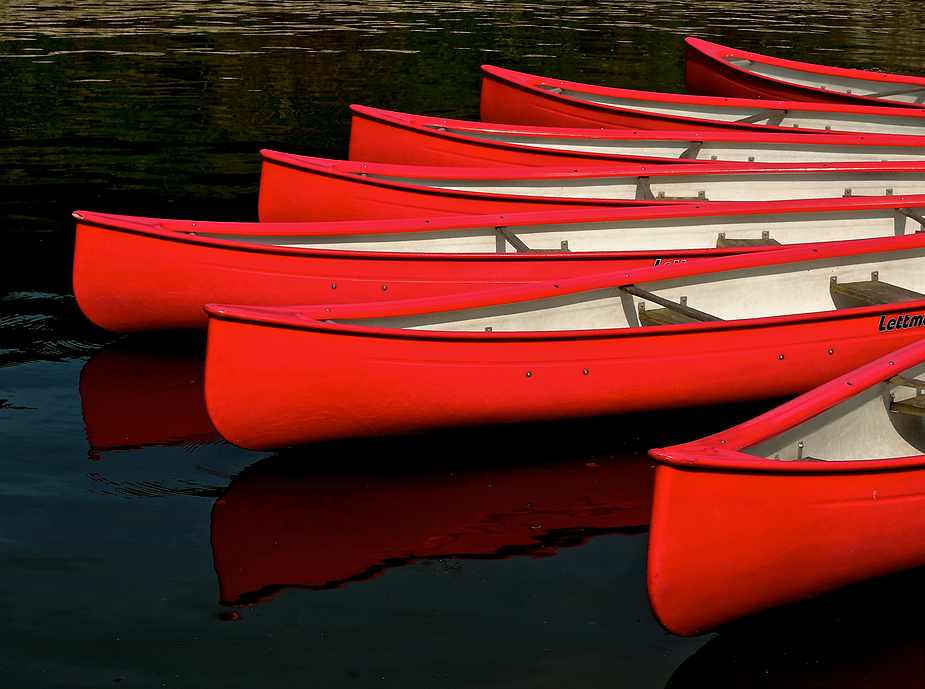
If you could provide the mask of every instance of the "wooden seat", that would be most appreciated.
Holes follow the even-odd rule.
[[[752,239],[740,238],[727,238],[724,236],[720,236],[717,241],[716,246],[718,248],[754,247],[759,246],[767,246],[780,245],[779,241],[769,238],[756,238]]]
[[[769,231],[762,231],[762,238],[727,238],[725,232],[718,233],[716,248],[722,248],[751,247],[780,245],[780,242],[770,237]]]
[[[638,315],[641,326],[648,326],[671,325],[702,322],[702,320],[690,316],[673,309],[665,308],[646,309],[644,304],[640,304]]]
[[[891,402],[890,411],[918,416],[925,416],[925,381],[898,375],[890,378],[888,382],[894,385],[915,389],[917,394],[913,397],[898,401]]]
[[[880,281],[875,275],[873,280],[847,283],[838,283],[836,278],[832,277],[830,283],[830,292],[836,308],[851,308],[865,306],[884,305],[925,299],[925,295],[911,290]]]

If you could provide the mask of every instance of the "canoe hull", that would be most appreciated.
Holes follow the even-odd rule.
[[[547,127],[637,129],[676,131],[704,130],[709,131],[746,131],[757,129],[758,125],[740,125],[674,116],[667,116],[610,107],[594,103],[564,99],[548,92],[532,88],[511,80],[499,77],[498,73],[483,71],[480,102],[480,117],[483,122],[526,125]]]
[[[204,305],[213,301],[257,305],[366,302],[440,295],[638,267],[708,255],[710,251],[621,252],[590,254],[404,254],[355,251],[331,251],[255,245],[242,242],[206,242],[196,237],[175,236],[165,232],[127,231],[117,225],[78,220],[73,271],[74,294],[82,311],[94,324],[116,333],[179,329],[204,329],[208,323]]]
[[[432,334],[355,332],[315,322],[309,326],[288,326],[225,316],[220,307],[210,307],[205,396],[210,416],[218,431],[231,442],[247,449],[264,450],[352,436],[392,435],[452,427],[552,420],[727,403],[797,394],[922,336],[918,330],[877,332],[883,311],[857,309],[805,318],[759,319],[748,325],[704,327],[665,326],[521,339],[512,334],[468,333],[446,338]]]
[[[886,91],[925,88],[925,79],[873,72],[835,68],[770,57],[726,47],[689,37],[686,41],[685,81],[687,93],[700,95],[830,103],[835,104],[922,108],[921,103],[888,100],[804,85],[767,77],[734,67],[724,57],[751,60],[797,72],[805,71],[808,76],[848,80],[857,79],[878,83]]]
[[[925,472],[924,468],[850,473],[772,473],[699,470],[660,465],[656,468],[655,505],[651,526],[647,570],[650,603],[657,619],[667,629],[679,635],[699,635],[720,625],[772,607],[819,595],[831,589],[925,564]]]
[[[352,113],[349,148],[350,160],[410,165],[434,165],[480,167],[491,165],[531,167],[581,165],[611,165],[617,162],[666,162],[653,157],[623,156],[542,148],[520,145],[504,145],[472,138],[462,139],[444,136],[439,128],[444,128],[448,121],[425,117],[406,116],[404,121],[390,117],[388,112],[360,106],[351,106]]]
[[[78,212],[72,286],[83,314],[99,326],[117,332],[205,328],[208,321],[203,308],[209,302],[259,305],[368,303],[472,292],[492,288],[686,262],[695,259],[758,252],[774,252],[790,244],[830,244],[837,240],[916,234],[918,223],[900,214],[905,207],[922,208],[925,197],[889,197],[822,200],[770,201],[759,204],[722,203],[509,214],[316,223],[218,223],[156,219]],[[516,242],[533,251],[517,251]]]
[[[264,150],[260,190],[259,215],[262,221],[277,222],[348,220],[376,220],[388,218],[543,211],[695,204],[706,200],[738,203],[806,199],[838,199],[850,196],[912,195],[925,193],[925,162],[902,162],[748,165],[730,163],[707,166],[667,165],[526,169],[516,167],[490,168],[415,166],[324,159]],[[333,199],[328,208],[321,199]]]
[[[925,132],[925,109],[867,106],[686,95],[639,91],[583,84],[525,74],[486,65],[483,69],[481,116],[483,121],[537,126],[633,128],[656,130],[710,130],[783,132],[837,133],[848,132],[923,136]]]
[[[363,176],[357,170],[364,165],[342,161],[336,161],[264,151],[259,191],[258,214],[262,222],[373,220],[387,218],[411,218],[561,210],[601,207],[620,208],[649,205],[657,202],[612,198],[572,198],[549,196],[519,196],[509,193],[467,192],[415,184],[413,179],[405,183],[390,183]],[[388,174],[394,167],[369,162],[371,174]],[[391,172],[395,177],[402,172]]]
[[[627,164],[710,164],[716,161],[748,163],[811,163],[857,161],[916,160],[925,159],[925,138],[893,135],[864,135],[842,134],[836,139],[826,133],[814,134],[757,130],[745,132],[723,130],[670,131],[536,127],[482,123],[406,114],[353,105],[349,155],[351,160],[382,163],[467,167],[502,166],[576,166]]]

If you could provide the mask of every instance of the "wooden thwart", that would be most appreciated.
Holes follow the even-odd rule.
[[[518,253],[538,253],[569,252],[568,244],[567,240],[560,242],[560,247],[555,249],[551,248],[535,249],[530,247],[512,231],[506,226],[495,226],[496,232],[515,248]]]
[[[631,284],[619,287],[621,290],[627,293],[658,304],[665,308],[647,310],[644,303],[639,303],[639,315],[640,325],[670,325],[686,323],[718,321],[723,319],[690,307],[683,303],[678,303],[657,295],[641,288],[636,285]]]
[[[777,109],[773,109],[760,112],[735,121],[737,123],[755,123],[767,120],[767,125],[778,125],[787,114],[787,110]]]
[[[679,159],[695,159],[697,156],[700,149],[703,145],[703,141],[693,141],[690,146],[686,149],[679,155]]]

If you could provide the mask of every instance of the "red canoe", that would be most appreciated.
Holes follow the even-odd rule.
[[[460,168],[412,166],[333,160],[264,150],[259,190],[258,215],[262,222],[333,221],[522,212],[602,207],[621,208],[667,203],[690,203],[699,199],[660,200],[653,194],[637,199],[634,194],[608,195],[600,178],[602,169],[615,176],[615,168],[546,168],[530,171],[522,167]],[[925,163],[911,162],[892,168],[895,174],[925,180]],[[645,169],[633,167],[637,175],[645,175]],[[896,193],[903,193],[904,183],[896,185]],[[592,194],[592,183],[602,191]],[[880,195],[884,193],[884,185],[878,185]],[[535,181],[524,180],[531,174]]]
[[[537,462],[523,467],[382,473],[357,472],[354,465],[341,472],[318,472],[316,467],[343,464],[342,448],[329,462],[312,462],[310,472],[265,460],[241,472],[213,507],[211,523],[212,552],[223,605],[249,605],[258,603],[286,588],[324,590],[374,578],[384,571],[429,559],[498,559],[520,556],[538,558],[554,556],[559,547],[579,545],[598,534],[644,532],[651,507],[653,463],[646,456],[631,458],[601,457],[591,461]],[[432,458],[409,457],[405,443],[399,462],[419,461],[422,466],[433,466]]]
[[[800,130],[915,135],[925,135],[925,109],[847,105],[672,94],[591,85],[531,75],[486,65],[482,67],[481,119],[486,122],[561,127],[602,127],[680,130],[707,129],[729,129],[792,132],[796,127]]]
[[[745,163],[805,163],[925,160],[925,138],[896,135],[809,133],[782,132],[759,128],[752,130],[702,130],[680,131],[548,127],[484,123],[422,116],[353,105],[349,152],[350,160],[412,165],[457,166],[482,167],[492,165],[548,166],[629,164],[738,162]]]
[[[670,631],[684,635],[700,634],[735,619],[860,581],[925,564],[925,435],[922,424],[925,380],[911,380],[925,375],[925,344],[917,336],[912,344],[852,371],[744,424],[698,441],[650,451],[658,462],[649,544],[647,574],[650,602],[658,620]],[[898,332],[920,326],[922,306],[912,312],[884,315],[884,326]]]
[[[259,197],[259,218],[271,222],[354,220],[477,213],[554,210],[599,206],[614,207],[660,204],[689,204],[704,201],[757,201],[925,193],[925,161],[906,162],[840,163],[744,166],[740,164],[701,166],[676,165],[563,168],[511,168],[429,167],[332,160],[262,150],[263,160]]]
[[[772,249],[777,245],[892,235],[918,231],[925,222],[925,197],[896,196],[745,204],[708,203],[698,206],[671,206],[328,223],[218,223],[151,219],[78,212],[73,275],[74,292],[82,312],[97,325],[118,332],[206,327],[205,303],[211,302],[270,305],[391,300],[477,290],[512,284],[529,283],[709,256]]]
[[[801,393],[870,359],[922,337],[925,308],[925,232],[913,235],[812,245],[441,297],[387,303],[296,307],[207,306],[209,317],[205,394],[210,417],[222,437],[244,448],[261,450],[353,436],[393,435],[441,428],[571,418],[735,402]]]
[[[881,106],[896,106],[922,108],[925,101],[925,78],[885,73],[831,67],[773,57],[720,45],[689,36],[686,40],[686,89],[688,93],[701,95]]]

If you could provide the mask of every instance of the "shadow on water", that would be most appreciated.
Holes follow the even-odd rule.
[[[790,605],[762,613],[723,628],[674,672],[666,686],[670,689],[790,689],[808,687],[823,689],[912,689],[925,686],[925,637],[922,626],[922,585],[925,569],[920,568],[839,590],[820,598]]]

